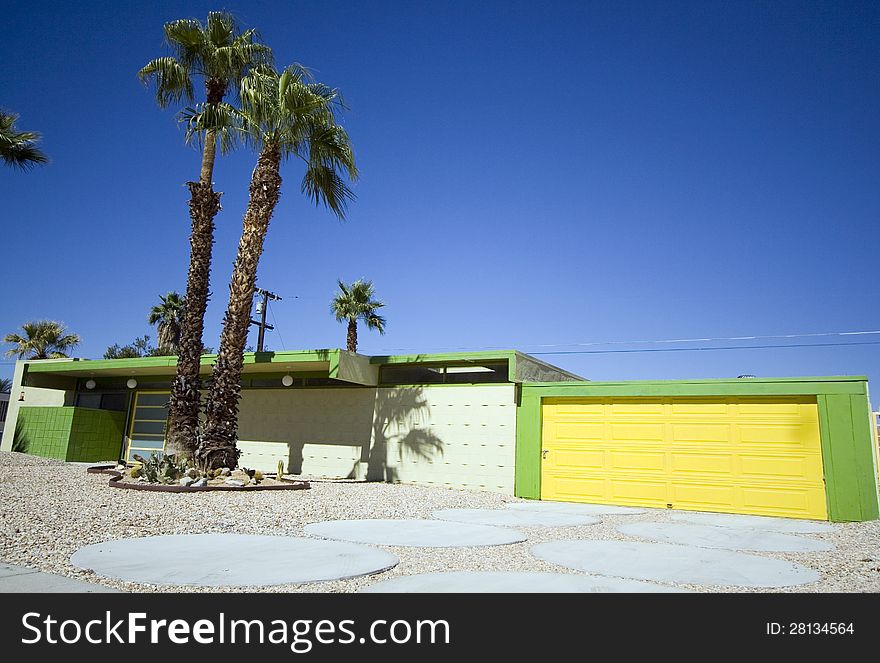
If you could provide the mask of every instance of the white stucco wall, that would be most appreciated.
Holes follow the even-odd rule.
[[[239,432],[242,466],[274,472],[280,459],[290,471],[317,476],[383,480],[479,489],[512,494],[514,481],[516,412],[513,384],[498,385],[386,388],[244,390],[240,407]]]

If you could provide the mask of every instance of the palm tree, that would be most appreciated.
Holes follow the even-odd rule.
[[[13,384],[12,379],[8,378],[0,378],[0,393],[8,393],[11,391]]]
[[[190,240],[191,250],[185,297],[187,304],[180,331],[176,378],[172,380],[165,448],[169,454],[190,455],[196,450],[201,385],[199,374],[203,343],[204,317],[209,296],[210,269],[215,217],[220,209],[220,193],[213,190],[213,173],[218,139],[223,152],[231,148],[230,134],[225,128],[205,122],[201,132],[187,131],[188,141],[199,143],[203,149],[199,181],[187,183],[191,195],[189,206],[192,227]],[[271,62],[271,50],[257,41],[255,30],[240,31],[231,15],[224,12],[210,12],[204,25],[196,19],[177,20],[164,24],[165,39],[173,54],[152,60],[137,74],[141,80],[155,88],[157,104],[163,108],[183,100],[194,102],[194,77],[200,77],[204,84],[206,113],[221,105],[229,92],[236,93],[242,77],[253,64]]]
[[[181,298],[177,292],[171,291],[164,296],[160,295],[161,304],[152,307],[148,320],[150,325],[157,325],[157,333],[159,349],[176,353],[180,342],[182,320],[185,314],[185,298]]]
[[[28,322],[22,325],[23,335],[16,333],[11,333],[5,336],[4,341],[16,345],[6,352],[6,356],[16,356],[20,359],[52,359],[69,357],[67,352],[79,344],[81,340],[78,335],[67,333],[64,324],[60,322],[45,320]]]
[[[312,81],[302,67],[292,66],[279,73],[271,67],[256,67],[242,82],[240,94],[242,108],[238,118],[246,140],[260,151],[249,188],[249,201],[243,220],[243,229],[232,273],[228,306],[224,319],[217,358],[213,367],[211,391],[206,403],[206,423],[196,456],[204,467],[236,466],[239,452],[236,446],[240,381],[258,265],[271,217],[279,199],[282,182],[280,166],[283,159],[294,155],[306,163],[301,188],[316,204],[322,203],[340,218],[344,218],[347,202],[354,196],[342,177],[344,172],[350,181],[356,179],[357,171],[348,135],[337,122],[335,111],[343,107],[338,91]]]
[[[48,158],[41,150],[36,147],[36,143],[41,139],[41,135],[36,132],[18,131],[15,126],[19,116],[13,113],[0,111],[0,158],[6,165],[23,170],[27,170],[38,164],[44,164],[48,162]]]
[[[360,279],[348,286],[342,281],[338,279],[338,286],[340,290],[331,301],[331,309],[338,322],[348,321],[347,336],[347,349],[351,352],[357,352],[357,320],[363,320],[368,329],[373,329],[384,335],[386,322],[385,318],[377,313],[378,309],[384,307],[384,303],[373,298],[375,293],[372,281]]]

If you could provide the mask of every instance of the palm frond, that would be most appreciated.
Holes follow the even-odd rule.
[[[49,159],[35,144],[41,140],[41,133],[30,131],[18,131],[16,125],[19,115],[0,110],[0,158],[6,165],[23,170],[27,170],[37,165],[48,163]]]
[[[150,62],[138,72],[138,77],[145,85],[155,87],[157,104],[163,109],[172,103],[176,103],[182,100],[192,101],[194,97],[193,83],[188,68],[171,55],[155,59]]]
[[[246,121],[238,110],[228,103],[218,104],[200,104],[194,107],[189,107],[178,113],[178,121],[185,126],[185,139],[188,144],[192,144],[202,147],[207,132],[212,132],[219,141],[221,152],[227,153],[234,149],[238,143]]]

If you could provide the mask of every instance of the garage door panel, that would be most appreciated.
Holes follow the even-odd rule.
[[[732,443],[732,426],[727,423],[708,423],[694,424],[672,423],[672,443],[676,445],[728,445]]]
[[[661,423],[654,423],[652,422],[644,423],[625,422],[627,423],[613,423],[609,424],[609,436],[612,441],[619,443],[636,442],[640,443],[651,442],[662,444],[664,439],[664,425]]]
[[[724,509],[736,501],[736,487],[732,485],[706,483],[674,482],[670,484],[669,501],[676,508],[684,508],[715,511]]]
[[[560,441],[571,440],[580,442],[586,440],[604,440],[604,424],[600,422],[598,423],[574,422],[557,422],[554,424],[556,440]]]
[[[663,507],[827,519],[817,404],[802,397],[594,399],[544,405],[543,448],[547,452],[542,467],[542,499],[629,504]]]
[[[776,455],[741,454],[739,458],[740,462],[740,472],[743,476],[765,481],[770,480],[780,483],[793,481],[818,483],[823,481],[823,475],[821,465],[821,459],[813,455],[796,456]]]
[[[666,470],[666,454],[662,451],[648,451],[644,450],[626,451],[617,451],[613,450],[607,452],[608,458],[608,471],[613,472],[644,472],[664,475]]]
[[[761,512],[781,514],[788,514],[796,517],[817,507],[817,502],[825,503],[825,491],[807,487],[798,488],[792,487],[786,488],[775,486],[748,486],[741,489],[743,506],[755,512]]]
[[[667,491],[667,481],[653,481],[646,479],[616,477],[608,479],[606,483],[608,490],[606,494],[609,502],[618,502],[632,504],[656,505],[665,498]]]
[[[704,474],[721,476],[723,477],[729,475],[736,470],[735,456],[730,453],[708,453],[673,451],[669,453],[670,461],[670,471],[672,475]]]
[[[563,448],[558,450],[554,453],[553,462],[555,466],[561,470],[569,469],[579,472],[586,469],[597,470],[604,470],[605,460],[605,450],[577,449],[567,449]]]

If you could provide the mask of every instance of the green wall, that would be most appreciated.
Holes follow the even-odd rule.
[[[864,521],[880,518],[872,431],[866,377],[840,377],[718,380],[555,383],[524,384],[518,406],[515,493],[519,497],[541,499],[541,402],[543,398],[583,397],[756,396],[812,395],[817,399],[829,517],[833,521]]]
[[[125,413],[121,412],[75,407],[62,407],[39,406],[19,408],[12,450],[65,461],[92,462],[119,459],[124,433]]]

